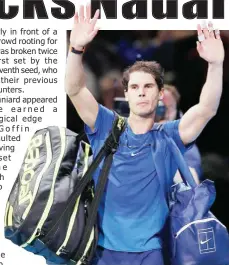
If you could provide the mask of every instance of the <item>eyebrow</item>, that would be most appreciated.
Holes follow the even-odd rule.
[[[154,83],[147,83],[143,85],[146,86],[150,86],[148,85],[154,86],[156,84]],[[132,86],[140,86],[138,84],[132,83],[134,84],[130,84],[130,88]]]
[[[154,86],[156,84],[154,83],[146,83],[145,86],[150,86],[148,85]]]

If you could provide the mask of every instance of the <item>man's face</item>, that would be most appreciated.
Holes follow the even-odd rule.
[[[130,112],[131,112],[138,116],[142,117],[146,117],[150,116],[154,113],[158,103],[159,98],[163,98],[162,97],[161,91],[159,94],[159,91],[158,87],[154,78],[151,74],[143,72],[132,72],[129,77],[128,88],[127,92],[125,92],[125,96],[127,100],[129,103]]]

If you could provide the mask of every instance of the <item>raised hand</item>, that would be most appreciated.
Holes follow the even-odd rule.
[[[70,42],[71,46],[78,50],[82,50],[84,46],[91,42],[96,35],[99,29],[94,27],[96,26],[95,25],[99,16],[99,10],[96,11],[94,16],[92,20],[91,17],[91,6],[89,5],[86,6],[86,10],[84,13],[84,6],[81,5],[78,13],[76,12],[74,19],[74,25],[71,34],[70,38]]]
[[[198,39],[197,46],[197,50],[201,58],[212,64],[219,64],[223,63],[224,58],[225,54],[223,44],[220,36],[220,32],[219,30],[215,30],[213,29],[213,25],[210,21],[208,24],[204,23],[202,28],[198,23],[197,27]]]

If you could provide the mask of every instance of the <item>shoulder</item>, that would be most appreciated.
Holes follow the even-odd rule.
[[[184,153],[191,148],[192,148],[195,142],[193,142],[187,145],[184,144],[181,138],[179,130],[179,126],[181,119],[176,119],[178,120],[169,121],[162,124],[161,129],[163,131],[171,138],[173,139],[173,140],[176,144],[182,153]]]
[[[162,123],[162,128],[166,133],[170,134],[176,131],[178,131],[179,127],[180,119],[175,119],[177,120],[169,121],[168,121],[163,124]]]
[[[165,133],[168,135],[166,136],[172,137],[176,134],[178,133],[179,135],[179,127],[180,119],[172,121],[168,121],[161,123],[155,123],[153,127],[153,130],[155,130],[161,133],[160,134],[160,135],[164,135],[162,134]]]
[[[113,123],[115,117],[115,113],[107,108],[100,104],[99,105],[99,109],[98,114],[96,118],[95,126],[93,132],[90,127],[85,124],[84,128],[87,135],[92,135],[100,133],[101,131],[105,131],[110,129]]]

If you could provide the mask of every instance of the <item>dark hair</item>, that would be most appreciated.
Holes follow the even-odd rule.
[[[123,75],[122,83],[124,87],[124,91],[127,91],[128,87],[129,77],[130,73],[137,72],[143,72],[151,74],[154,77],[157,84],[159,90],[161,90],[163,86],[164,71],[160,64],[155,61],[136,61],[134,64],[128,67],[124,70]]]

